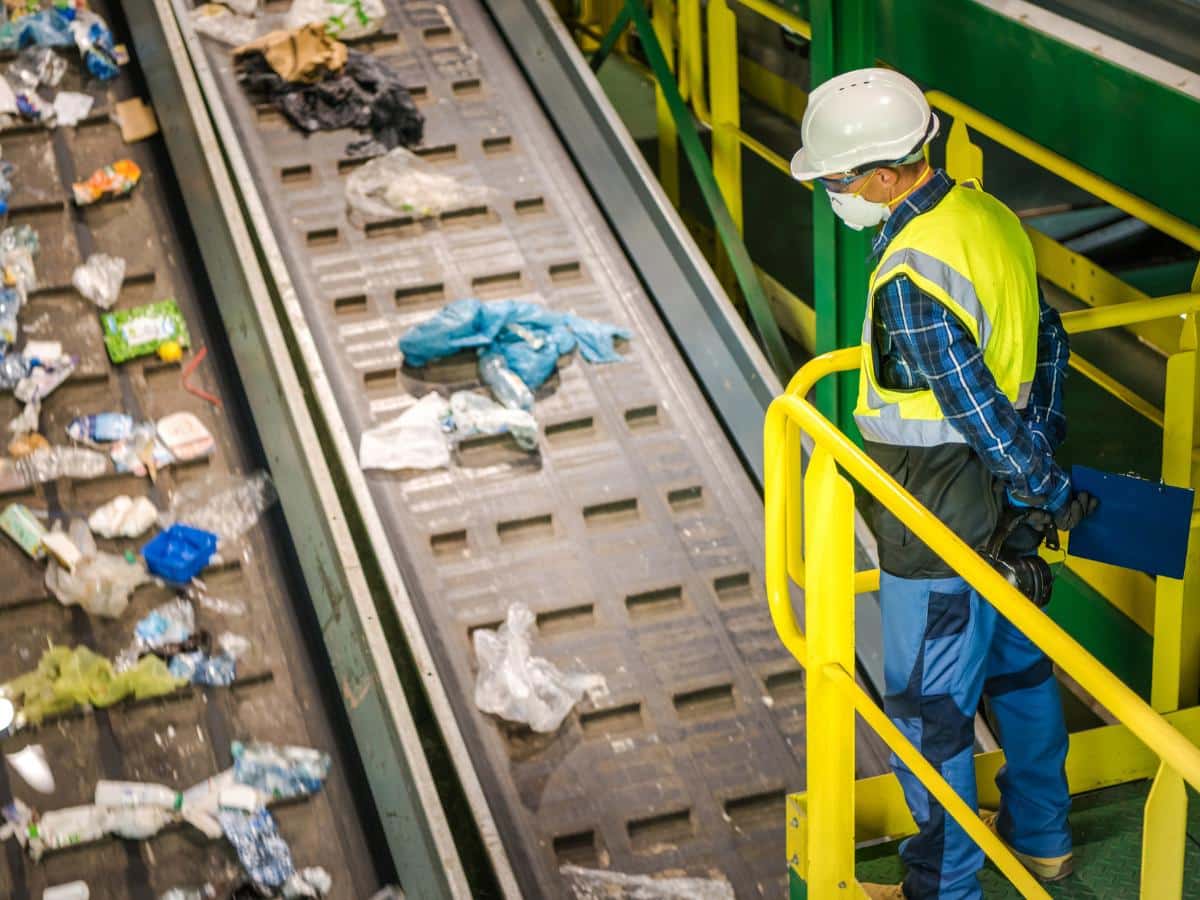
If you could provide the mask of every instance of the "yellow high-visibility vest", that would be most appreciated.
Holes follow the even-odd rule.
[[[1014,213],[971,181],[954,186],[936,206],[908,222],[893,238],[871,276],[862,339],[861,373],[855,420],[865,440],[900,446],[927,447],[965,441],[946,419],[932,391],[928,389],[892,390],[880,386],[873,337],[873,300],[879,288],[901,274],[953,312],[974,338],[1000,390],[1019,410],[1027,404],[1037,362],[1039,310],[1036,265],[1032,245]]]

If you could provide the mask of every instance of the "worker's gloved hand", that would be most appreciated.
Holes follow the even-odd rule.
[[[1052,513],[1054,525],[1060,530],[1067,531],[1071,530],[1085,518],[1095,512],[1099,505],[1099,500],[1084,490],[1071,495],[1069,500],[1058,509]]]

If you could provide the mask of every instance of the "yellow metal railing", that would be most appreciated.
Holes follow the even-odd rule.
[[[854,884],[854,714],[860,714],[1026,898],[1049,896],[854,680],[854,593],[878,586],[878,570],[854,571],[854,506],[851,486],[839,469],[857,481],[1004,615],[1159,757],[1161,764],[1146,807],[1143,848],[1142,898],[1180,897],[1183,859],[1180,838],[1186,827],[1185,781],[1200,790],[1200,750],[1021,594],[822,415],[806,398],[818,380],[836,372],[858,369],[861,351],[856,347],[821,355],[803,367],[768,410],[765,429],[766,578],[771,617],[782,642],[806,669],[808,718],[822,726],[808,729],[807,828],[822,838],[806,860],[797,860],[813,898],[846,897],[843,886]],[[1200,293],[1167,297],[1126,306],[1073,312],[1063,316],[1067,330],[1076,333],[1171,316],[1193,316],[1200,308]],[[801,630],[791,602],[790,582],[803,586],[807,637]],[[802,473],[801,434],[814,442],[806,473]]]

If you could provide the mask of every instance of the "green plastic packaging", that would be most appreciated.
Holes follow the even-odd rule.
[[[190,339],[185,320],[174,299],[171,298],[131,309],[104,313],[101,318],[104,341],[111,362],[117,363],[154,353],[160,345],[168,341],[176,341],[183,347],[189,346]]]
[[[38,724],[47,716],[64,713],[84,704],[99,708],[107,707],[129,696],[141,699],[167,694],[186,683],[184,679],[173,677],[162,660],[152,655],[144,656],[131,668],[119,673],[115,672],[110,661],[82,646],[71,648],[55,644],[44,652],[36,669],[17,677],[3,686],[0,693],[14,700],[29,723]]]

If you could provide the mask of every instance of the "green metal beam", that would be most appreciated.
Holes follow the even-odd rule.
[[[604,36],[599,47],[590,58],[589,64],[593,72],[597,72],[601,68],[630,22],[630,9],[626,6],[621,9],[609,30]]]
[[[857,344],[860,340],[867,297],[870,232],[854,232],[842,225],[833,213],[825,191],[818,188],[813,193],[814,267],[814,304],[816,312],[818,353]],[[811,6],[812,40],[811,60],[813,86],[818,85],[843,72],[873,64],[874,58],[873,0],[813,0]],[[817,387],[817,403],[822,412],[847,433],[858,437],[852,414],[857,390],[857,373],[844,373],[823,380]]]
[[[936,0],[875,0],[877,57],[931,89],[942,90],[1035,141],[1187,221],[1200,224],[1200,191],[1186,189],[1180,176],[1194,168],[1200,124],[1200,102],[1165,85],[1028,26],[977,3]],[[781,0],[780,7],[810,20],[822,4],[816,0]]]
[[[679,92],[678,87],[646,11],[640,0],[626,0],[623,11],[603,40],[601,47],[615,45],[616,37],[626,26],[625,17],[632,21],[641,45],[677,127],[680,143],[689,162],[745,299],[766,356],[776,374],[785,382],[794,371],[795,367],[741,236],[730,214],[713,175],[711,162],[705,150],[694,121]]]

